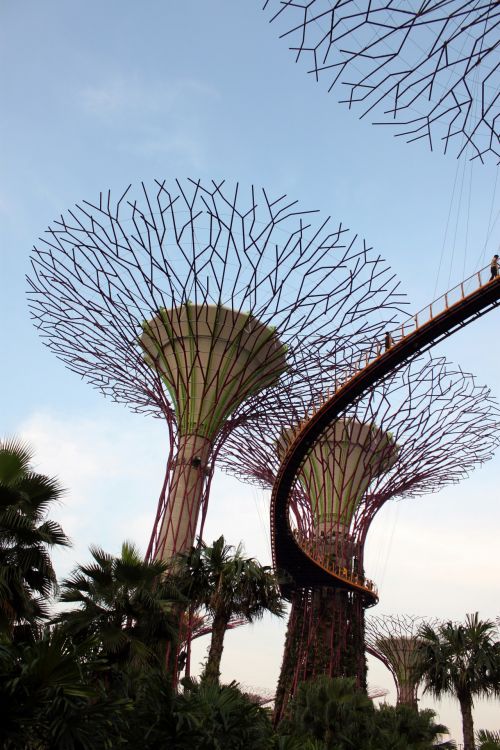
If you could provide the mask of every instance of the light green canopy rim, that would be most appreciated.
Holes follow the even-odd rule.
[[[398,449],[391,434],[380,429],[373,424],[364,424],[353,418],[345,418],[337,421],[331,428],[314,446],[302,467],[299,478],[302,487],[309,498],[317,527],[326,531],[332,531],[340,526],[346,528],[350,526],[353,516],[372,480],[392,467],[397,459]],[[290,428],[282,432],[278,445],[279,455],[283,455],[294,436],[294,430]]]
[[[231,413],[250,396],[275,383],[286,369],[286,346],[281,344],[273,327],[266,327],[250,314],[241,313],[221,305],[195,305],[188,303],[174,308],[160,308],[152,319],[142,324],[143,332],[139,340],[145,354],[145,361],[159,373],[172,399],[181,435],[194,434],[213,440]]]

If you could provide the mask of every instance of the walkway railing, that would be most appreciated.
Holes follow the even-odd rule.
[[[359,359],[355,361],[354,370],[360,370],[382,355],[387,349],[399,343],[424,325],[428,323],[447,311],[451,307],[469,297],[472,293],[499,281],[500,275],[490,281],[490,266],[486,266],[452,288],[401,323],[397,328],[389,331],[392,340],[390,344],[376,340],[362,354]],[[335,381],[335,391],[343,384],[345,380]]]
[[[490,267],[488,266],[473,274],[449,290],[402,323],[399,329],[394,332],[393,337],[395,341],[408,335],[421,326],[447,310],[453,305],[463,300],[472,293],[491,283],[487,277],[490,272]]]
[[[346,566],[342,565],[336,564],[328,552],[319,550],[316,543],[316,539],[312,539],[294,531],[294,538],[301,548],[316,564],[320,566],[330,574],[355,589],[362,590],[374,599],[373,604],[378,601],[378,591],[376,586],[373,581],[358,574],[349,571]]]

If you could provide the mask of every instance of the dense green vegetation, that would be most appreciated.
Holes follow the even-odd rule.
[[[476,737],[477,741],[477,750],[500,750],[500,731],[494,732],[489,731],[485,730],[479,730]]]
[[[32,452],[27,446],[15,440],[0,443],[0,628],[13,637],[23,632],[27,637],[40,621],[48,617],[47,598],[56,593],[57,589],[56,575],[49,555],[49,549],[55,546],[69,546],[69,541],[60,526],[46,517],[50,506],[61,497],[63,491],[57,480],[36,473],[31,469]]]
[[[224,637],[232,616],[242,616],[251,621],[268,611],[280,616],[284,610],[272,572],[219,538],[210,546],[202,544],[178,559],[170,572],[162,562],[146,562],[131,542],[124,542],[119,556],[110,555],[97,547],[91,547],[91,562],[79,565],[59,588],[50,557],[50,549],[70,544],[61,527],[49,518],[51,505],[63,494],[58,481],[33,472],[29,448],[17,442],[0,443],[0,701],[3,716],[0,725],[0,747],[9,750],[103,750],[116,748],[230,750],[442,750],[455,746],[443,738],[447,729],[436,723],[433,711],[417,712],[405,706],[376,708],[352,680],[321,678],[300,686],[280,727],[273,726],[271,713],[239,689],[237,684],[220,685],[219,676]],[[500,683],[500,646],[493,638],[493,626],[471,615],[464,626],[443,625],[439,630],[422,633],[423,676],[429,689],[438,694],[450,690],[462,703],[478,695],[495,693]],[[208,614],[213,624],[207,662],[200,682],[184,678],[176,688],[175,656],[181,647],[183,614]],[[476,736],[479,750],[494,750],[500,747],[498,734],[482,731]],[[59,600],[57,612],[51,612],[47,602]]]
[[[452,750],[456,745],[441,738],[448,733],[446,727],[435,723],[435,713],[429,710],[418,712],[407,706],[382,706],[377,710],[370,699],[356,688],[354,679],[321,677],[301,685],[291,705],[288,718],[282,723],[280,730],[304,741],[314,738],[317,747],[326,750],[404,750],[430,750],[434,748]]]

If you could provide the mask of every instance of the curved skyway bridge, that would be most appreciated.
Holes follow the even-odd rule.
[[[303,464],[315,444],[349,406],[378,385],[410,360],[496,307],[500,304],[500,275],[489,281],[490,268],[488,267],[474,274],[413,315],[391,332],[391,342],[387,348],[380,342],[374,342],[356,364],[355,374],[341,382],[334,382],[334,395],[328,396],[312,415],[302,422],[281,463],[273,488],[271,502],[271,540],[275,568],[284,572],[291,578],[281,585],[284,596],[294,587],[329,586],[359,592],[369,607],[378,602],[377,590],[373,582],[335,564],[312,539],[308,539],[292,529],[289,520],[289,509],[294,483]]]

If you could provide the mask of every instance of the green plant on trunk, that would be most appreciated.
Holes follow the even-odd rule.
[[[420,671],[424,681],[425,689],[438,698],[445,694],[451,694],[459,701],[462,717],[464,750],[475,750],[473,717],[472,712],[475,698],[490,696],[500,691],[500,644],[496,638],[496,625],[492,622],[479,619],[478,613],[466,615],[465,625],[447,622],[434,629],[428,625],[423,627],[419,634],[421,642],[419,648],[421,659]]]
[[[9,638],[26,638],[30,628],[37,628],[48,615],[47,600],[57,592],[56,576],[49,554],[51,547],[68,546],[70,542],[59,524],[47,518],[51,505],[61,497],[63,491],[57,479],[48,477],[34,472],[31,465],[33,454],[30,448],[18,440],[0,441],[0,631]]]
[[[178,617],[177,606],[182,599],[169,578],[164,576],[168,567],[161,561],[146,562],[132,543],[124,542],[119,557],[114,556],[97,547],[90,547],[93,561],[86,565],[79,565],[62,584],[60,600],[75,607],[58,615],[55,620],[65,632],[78,642],[93,637],[98,644],[98,653],[117,667],[143,668],[147,666],[164,665],[167,647],[176,642]]]
[[[284,609],[276,580],[269,567],[260,565],[256,559],[244,557],[241,543],[237,548],[226,544],[223,535],[209,546],[202,542],[188,553],[178,557],[179,563],[177,573],[180,589],[195,607],[204,608],[212,617],[212,632],[207,661],[202,678],[209,681],[218,681],[225,635],[232,616],[244,617],[250,622],[263,616],[266,611],[283,617]]]

